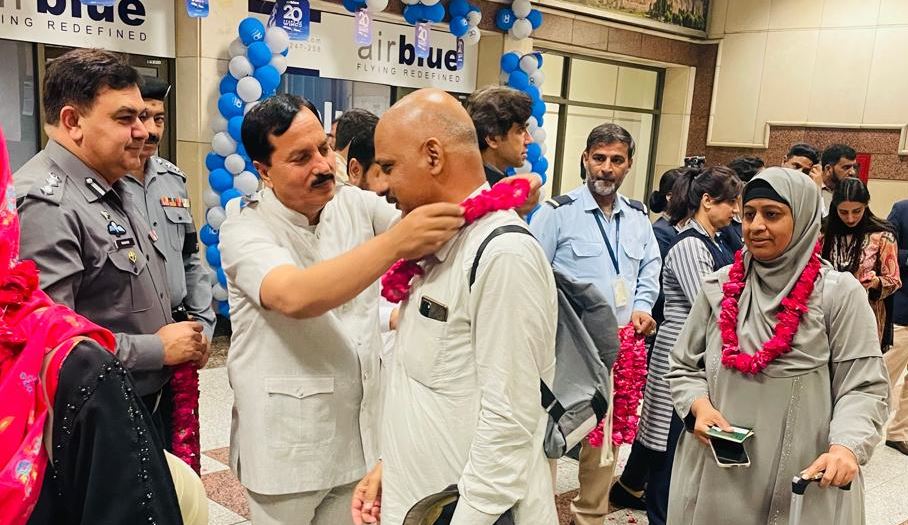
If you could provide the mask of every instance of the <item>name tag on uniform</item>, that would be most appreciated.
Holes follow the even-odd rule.
[[[626,282],[620,275],[614,280],[614,289],[615,307],[620,308],[626,306],[629,300],[629,294]]]
[[[135,242],[133,238],[125,238],[121,239],[115,239],[115,243],[118,249],[129,248],[135,246]]]
[[[420,314],[430,319],[442,322],[446,322],[448,313],[447,307],[437,302],[430,298],[423,296],[421,299],[419,309]]]

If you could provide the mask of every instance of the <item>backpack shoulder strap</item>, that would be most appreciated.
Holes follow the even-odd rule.
[[[526,228],[520,225],[513,224],[509,224],[495,228],[484,240],[483,240],[478,249],[471,268],[469,276],[469,287],[471,288],[475,281],[480,259],[486,247],[490,241],[502,234],[509,233],[520,233],[529,235],[533,234]]]

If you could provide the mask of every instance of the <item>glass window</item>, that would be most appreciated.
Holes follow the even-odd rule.
[[[0,56],[6,57],[8,64],[0,78],[0,119],[6,139],[10,157],[11,168],[13,173],[40,150],[40,131],[37,114],[34,61],[34,45],[30,43],[0,40]]]
[[[615,105],[620,106],[648,109],[655,109],[655,104],[658,78],[658,74],[654,71],[622,66],[618,68],[617,87]]]
[[[568,98],[573,101],[610,105],[615,104],[619,67],[611,64],[579,59],[572,59],[571,66],[570,89]]]
[[[329,123],[336,119],[342,112],[355,107],[368,110],[380,116],[391,104],[391,86],[344,80],[317,77],[288,71],[283,77],[279,91],[306,97],[319,109],[325,122]]]
[[[562,88],[564,63],[565,63],[565,57],[547,53],[543,55],[543,63],[542,70],[544,75],[543,90],[543,95],[546,96],[560,97]]]
[[[644,200],[648,193],[647,179],[652,161],[650,155],[653,138],[653,122],[654,118],[653,114],[630,112],[623,112],[615,111],[613,122],[625,128],[634,139],[636,147],[632,166],[621,186],[621,192],[625,195],[638,199]]]
[[[613,121],[614,111],[603,109],[569,105],[567,109],[567,123],[563,140],[561,178],[561,193],[565,193],[579,186],[582,182],[580,168],[581,156],[586,147],[586,140],[591,130],[598,125]]]

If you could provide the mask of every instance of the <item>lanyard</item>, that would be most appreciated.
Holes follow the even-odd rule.
[[[616,274],[620,275],[619,261],[613,248],[608,238],[600,217],[601,210],[594,210],[594,216],[609,254],[611,260],[615,269]],[[620,246],[620,215],[615,215],[616,231],[616,244]]]

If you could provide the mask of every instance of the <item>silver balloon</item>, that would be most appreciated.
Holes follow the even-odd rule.
[[[238,80],[253,74],[255,68],[246,56],[235,56],[229,60],[228,68],[231,75]]]
[[[274,54],[271,59],[270,64],[277,70],[279,74],[284,74],[288,66],[286,57],[280,54]]]
[[[244,108],[244,115],[246,114],[261,102],[257,100],[247,103]]]
[[[532,32],[532,26],[528,19],[523,18],[515,21],[514,24],[509,31],[510,36],[518,40],[521,40],[529,37]]]
[[[544,82],[545,77],[543,72],[541,69],[537,69],[537,70],[530,74],[530,84],[537,87],[537,88],[541,88]]]
[[[547,151],[547,147],[545,143],[546,142],[537,142],[540,148],[540,156],[543,157],[546,155]]]
[[[526,19],[530,12],[532,8],[530,0],[514,0],[511,6],[512,12],[513,10],[515,16],[519,19]]]
[[[534,142],[541,143],[545,143],[547,136],[545,129],[537,126],[535,130],[531,132]]]
[[[530,75],[538,70],[538,62],[534,54],[530,54],[522,57],[519,62],[520,69],[528,75]]]
[[[212,115],[211,120],[210,126],[212,130],[216,133],[226,131],[228,126],[228,120],[218,111]]]
[[[530,116],[527,121],[527,126],[528,130],[531,134],[531,135],[539,128],[538,121],[535,116]]]
[[[212,228],[216,229],[220,229],[221,226],[226,219],[226,215],[225,211],[222,207],[218,206],[219,207],[214,207],[208,210],[206,217],[207,222]]]
[[[234,178],[234,187],[244,195],[250,195],[259,190],[259,180],[254,173],[247,171],[243,171]]]
[[[245,160],[238,154],[234,153],[226,157],[225,162],[225,169],[232,174],[236,175],[242,172],[245,168]]]
[[[272,53],[281,53],[289,47],[290,39],[289,35],[283,28],[275,26],[267,28],[264,40],[267,46],[268,46]]]
[[[245,45],[239,37],[237,37],[229,44],[228,51],[230,57],[232,58],[238,56],[244,56],[247,49]]]
[[[388,4],[388,0],[366,0],[367,9],[373,13],[382,11],[387,8]]]
[[[213,189],[209,187],[204,190],[203,195],[203,201],[206,207],[210,208],[220,206],[220,196]]]
[[[482,17],[482,13],[479,11],[471,11],[465,16],[470,26],[478,26],[481,21]]]
[[[509,79],[509,74],[506,72],[502,71],[499,75],[499,84],[503,86],[508,84]]]
[[[262,88],[260,82],[254,77],[248,76],[239,80],[237,87],[237,94],[243,101],[248,103],[259,100],[262,95]]]
[[[481,33],[478,27],[472,26],[467,31],[462,37],[465,45],[473,46],[479,43],[481,37]]]
[[[219,155],[226,157],[236,151],[237,142],[225,132],[220,132],[215,134],[212,140],[212,149]]]
[[[528,161],[524,161],[523,165],[515,169],[515,172],[519,174],[528,173],[532,172],[532,166]]]

